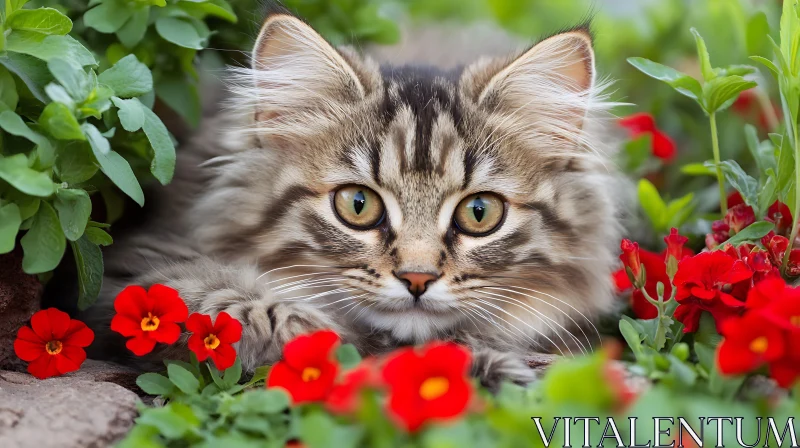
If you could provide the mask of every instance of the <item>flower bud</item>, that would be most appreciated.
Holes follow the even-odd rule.
[[[623,264],[631,282],[635,288],[642,288],[645,283],[645,275],[640,260],[638,243],[634,243],[627,239],[623,239],[620,246],[623,253],[619,256]]]

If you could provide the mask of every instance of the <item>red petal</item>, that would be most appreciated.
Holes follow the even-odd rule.
[[[684,324],[684,333],[696,332],[699,327],[699,323],[703,310],[698,306],[694,304],[681,304],[676,309],[674,313],[675,319]]]
[[[188,318],[186,322],[186,328],[187,330],[199,335],[204,338],[208,336],[212,331],[213,327],[211,318],[209,315],[197,313],[193,313]]]
[[[616,271],[612,274],[612,278],[616,287],[616,291],[619,293],[626,291],[633,286],[630,281],[625,270],[621,269]]]
[[[148,290],[148,295],[155,301],[154,312],[162,321],[179,322],[184,322],[188,316],[188,309],[185,303],[179,296],[176,290],[167,286],[159,284],[155,284]]]
[[[224,370],[229,368],[234,365],[236,358],[236,352],[230,344],[221,343],[213,352],[214,353],[213,358],[214,363],[219,370]]]
[[[129,315],[117,314],[112,319],[110,327],[112,331],[114,331],[126,337],[139,336],[143,333],[141,326],[141,319],[134,321]]]
[[[720,372],[726,375],[735,375],[748,373],[758,367],[761,362],[760,357],[755,354],[745,347],[738,346],[726,339],[720,345],[717,352],[717,359]]]
[[[295,404],[314,401],[321,401],[326,398],[333,386],[338,369],[337,365],[331,362],[327,362],[316,367],[320,369],[321,373],[318,379],[313,381],[304,382],[300,376],[302,371],[295,370],[290,365],[282,361],[275,364],[271,370],[267,382],[267,387],[281,387],[287,391]]]
[[[718,292],[714,290],[709,290],[702,287],[691,287],[690,290],[691,295],[700,299],[707,300],[711,300],[716,297]]]
[[[195,333],[190,336],[188,340],[188,348],[193,352],[194,352],[199,362],[205,361],[209,356],[209,351],[205,348],[204,338],[201,334]]]
[[[14,342],[14,348],[16,356],[22,360],[27,362],[31,362],[46,353],[45,346],[46,343],[40,340],[37,334],[36,335],[30,327],[24,326],[18,329],[17,338]]]
[[[791,361],[780,361],[782,362],[771,363],[769,367],[771,377],[777,382],[779,386],[787,389],[791,387],[800,376],[800,365],[797,364]]]
[[[27,369],[30,374],[39,379],[45,379],[50,377],[59,376],[60,374],[56,366],[56,357],[48,354],[45,354],[30,363]]]
[[[126,347],[137,356],[142,356],[147,354],[151,352],[155,346],[156,341],[148,337],[143,335],[129,339],[126,343]]]
[[[114,302],[114,308],[117,313],[123,315],[130,317],[132,320],[139,321],[151,311],[150,302],[147,297],[147,293],[145,289],[137,285],[130,285],[123,289],[117,296]]]
[[[658,315],[658,309],[648,301],[640,291],[634,291],[631,297],[631,301],[632,309],[637,318],[647,320],[656,318]]]
[[[451,378],[449,388],[446,394],[434,400],[427,402],[426,407],[425,414],[433,418],[444,419],[455,417],[464,412],[470,400],[472,391],[471,387],[464,377],[459,378]]]
[[[339,337],[334,331],[324,330],[307,335],[302,335],[287,343],[284,347],[283,353],[285,361],[295,369],[299,371],[306,367],[325,362],[330,359],[333,349],[339,342]]]
[[[71,320],[70,325],[62,341],[65,345],[69,345],[77,347],[88,347],[94,341],[94,332],[86,326],[86,324],[78,320]]]
[[[220,340],[222,342],[230,344],[238,341],[241,339],[242,331],[242,326],[240,322],[234,319],[226,312],[221,312],[216,318],[214,326],[214,333]]]
[[[81,348],[70,346],[64,346],[59,354],[55,356],[56,360],[56,366],[58,371],[63,374],[78,370],[86,358],[86,352]]]
[[[635,136],[645,132],[651,132],[656,130],[654,119],[649,113],[636,113],[623,118],[618,121],[618,124],[622,127],[628,129],[632,136]]]
[[[181,330],[178,324],[168,321],[166,322],[162,321],[156,330],[149,332],[149,337],[158,342],[166,344],[173,344],[180,338]]]
[[[34,314],[31,319],[31,326],[34,332],[44,341],[49,341],[62,338],[68,328],[70,319],[68,314],[53,308],[39,311]]]
[[[669,161],[673,159],[676,153],[676,147],[674,142],[670,137],[663,133],[657,130],[653,131],[652,144],[652,154],[665,161]]]

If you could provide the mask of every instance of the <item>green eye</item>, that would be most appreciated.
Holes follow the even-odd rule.
[[[455,210],[454,219],[456,226],[463,232],[475,236],[480,236],[488,233],[497,228],[500,224],[504,215],[504,202],[500,197],[492,193],[479,193],[467,197],[460,202]]]
[[[365,229],[373,227],[381,221],[384,215],[384,206],[379,195],[367,187],[354,185],[342,187],[334,193],[334,209],[337,215],[346,223],[357,228]]]

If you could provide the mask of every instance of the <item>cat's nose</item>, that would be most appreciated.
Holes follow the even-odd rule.
[[[439,275],[427,272],[400,272],[395,274],[407,287],[413,296],[417,299],[424,293],[430,283],[431,283],[438,279]]]

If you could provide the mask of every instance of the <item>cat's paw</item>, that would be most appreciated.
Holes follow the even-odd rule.
[[[501,352],[493,349],[485,348],[480,348],[473,351],[473,358],[471,372],[472,376],[478,378],[481,384],[492,392],[497,392],[502,382],[506,381],[521,385],[527,385],[536,379],[536,371],[530,368],[526,362],[518,354]]]
[[[342,335],[342,329],[329,315],[314,307],[303,303],[291,302],[258,301],[249,303],[238,312],[243,326],[242,340],[239,345],[239,354],[244,368],[249,371],[259,366],[273,363],[281,358],[282,351],[285,344],[300,335],[324,329],[330,329]]]

